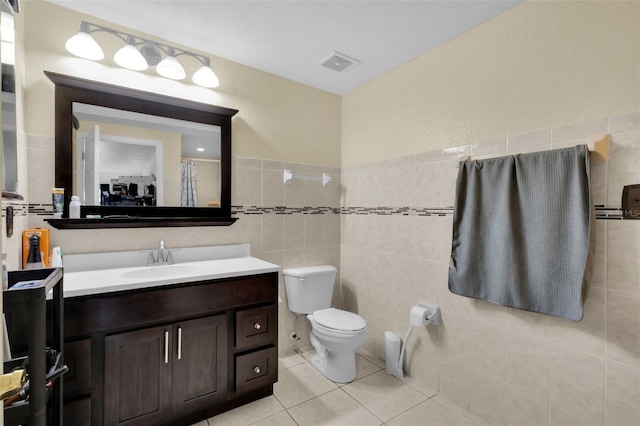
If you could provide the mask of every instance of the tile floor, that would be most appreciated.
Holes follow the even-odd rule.
[[[383,361],[357,354],[357,376],[354,382],[347,384],[337,384],[326,379],[308,361],[313,352],[303,351],[279,359],[279,380],[275,385],[273,395],[203,421],[191,426],[316,426],[320,425],[359,426],[370,426],[386,425],[390,426],[433,425],[488,425],[484,421],[460,408],[436,392],[409,378],[401,380],[386,374]]]

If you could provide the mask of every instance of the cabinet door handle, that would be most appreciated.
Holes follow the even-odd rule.
[[[261,370],[260,367],[256,366],[254,366],[253,370],[255,374],[260,374]]]
[[[259,330],[262,328],[261,324],[259,322],[255,322],[257,323],[254,323],[253,327],[255,328],[253,329]]]
[[[165,364],[168,364],[169,362],[169,331],[165,331],[164,336],[164,341],[165,349],[164,360]]]
[[[178,350],[177,354],[178,360],[181,360],[182,356],[182,331],[181,327],[178,327]]]

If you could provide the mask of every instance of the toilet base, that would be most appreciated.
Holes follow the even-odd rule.
[[[356,369],[355,352],[338,354],[334,353],[327,353],[327,357],[322,357],[318,354],[313,355],[311,359],[311,364],[326,377],[330,380],[339,383],[348,383],[353,381],[356,376]]]

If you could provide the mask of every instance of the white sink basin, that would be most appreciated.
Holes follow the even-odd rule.
[[[125,272],[119,275],[124,278],[155,278],[179,276],[186,275],[194,271],[195,267],[190,265],[167,265],[163,266],[154,266],[146,267]]]
[[[250,246],[246,244],[194,247],[183,248],[173,253],[175,264],[164,264],[144,266],[149,252],[139,251],[130,251],[99,253],[86,253],[65,255],[64,298],[142,289],[167,285],[202,282],[212,280],[277,272],[278,266],[250,256]]]

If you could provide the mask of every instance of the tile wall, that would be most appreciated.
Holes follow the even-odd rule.
[[[341,179],[340,169],[327,167],[238,157],[234,159],[233,169],[235,174],[232,191],[233,210],[239,218],[237,225],[241,242],[251,244],[253,255],[281,266],[281,270],[293,267],[328,264],[340,269],[340,229]],[[280,294],[282,301],[279,307],[279,353],[284,354],[289,353],[294,349],[308,347],[310,343],[308,336],[310,329],[305,315],[297,316],[288,310],[283,277],[280,273]],[[338,277],[334,289],[333,306],[340,307],[340,287]],[[294,177],[284,184],[284,170],[290,171]],[[290,341],[289,336],[294,329],[300,337],[299,341]],[[323,185],[322,178],[324,173],[332,178],[328,184]]]
[[[344,193],[341,254],[343,307],[361,314],[367,320],[368,336],[362,351],[384,359],[384,331],[393,330],[403,337],[408,327],[408,311],[418,301],[437,303],[442,309],[442,324],[414,330],[406,356],[406,368],[409,378],[430,386],[459,405],[495,425],[640,425],[640,233],[640,220],[597,219],[597,255],[594,280],[586,303],[584,320],[576,323],[453,295],[446,285],[452,233],[452,209],[458,158],[469,155],[476,159],[566,147],[586,142],[589,136],[605,133],[612,135],[609,162],[592,164],[592,187],[595,204],[620,208],[623,185],[640,184],[640,112],[521,135],[513,136],[342,169]]]
[[[367,320],[368,336],[362,351],[384,359],[384,330],[393,330],[403,336],[408,326],[408,311],[418,301],[437,303],[442,307],[442,325],[414,331],[406,357],[407,380],[426,384],[462,407],[494,424],[579,425],[638,425],[640,410],[640,221],[597,220],[597,243],[596,276],[586,305],[584,321],[575,323],[452,295],[447,288],[447,267],[451,245],[453,192],[459,156],[482,158],[570,146],[584,141],[589,135],[609,132],[612,136],[610,161],[592,165],[592,185],[596,204],[619,208],[622,185],[640,183],[640,113],[523,135],[513,136],[342,169],[246,158],[234,158],[233,209],[239,220],[234,226],[222,227],[71,231],[52,231],[51,241],[69,253],[151,248],[162,238],[169,247],[218,244],[250,243],[254,255],[287,268],[306,265],[333,264],[341,270],[341,280],[334,293],[334,305],[359,313]],[[53,185],[53,138],[27,134],[29,227],[46,226],[42,219],[50,214],[50,189]],[[307,319],[298,318],[287,309],[284,282],[280,276],[280,310],[279,339],[281,354],[309,345]],[[18,233],[10,239],[3,238],[3,250],[13,252]],[[295,175],[286,185],[282,177],[285,168]],[[321,184],[322,172],[333,178],[327,186]],[[291,341],[288,334],[295,329],[302,340]],[[9,254],[15,263],[20,257]]]
[[[242,243],[250,243],[253,255],[286,268],[310,265],[328,264],[340,267],[340,219],[341,189],[340,169],[305,164],[280,162],[249,158],[233,157],[232,198],[232,213],[240,219],[232,226],[224,227],[161,228],[77,230],[54,230],[43,219],[51,217],[51,189],[54,177],[54,137],[27,134],[29,171],[28,178],[28,220],[25,212],[25,226],[50,228],[52,246],[59,245],[65,253],[78,253],[149,249],[157,247],[161,238],[169,248]],[[279,348],[282,354],[309,345],[307,320],[302,316],[296,321],[296,316],[288,310],[283,278],[280,273],[280,293],[283,301],[280,306]],[[20,257],[14,247],[21,234],[18,230],[12,238],[3,240],[3,247],[11,256],[10,269],[18,268]],[[335,281],[334,304],[339,307],[340,299],[339,280]],[[284,170],[290,170],[294,178],[284,184]],[[301,338],[298,342],[290,340],[289,334],[295,330]],[[323,187],[322,178],[325,172],[332,180]]]
[[[28,187],[27,177],[28,173],[28,164],[26,136],[21,132],[17,132],[17,141],[18,193],[26,199],[20,200],[2,198],[2,223],[1,227],[2,237],[2,253],[7,255],[7,265],[12,269],[17,268],[21,261],[21,253],[22,231],[27,228],[29,223],[27,199]],[[10,206],[14,208],[14,216],[13,237],[8,237],[6,231],[6,209]]]

